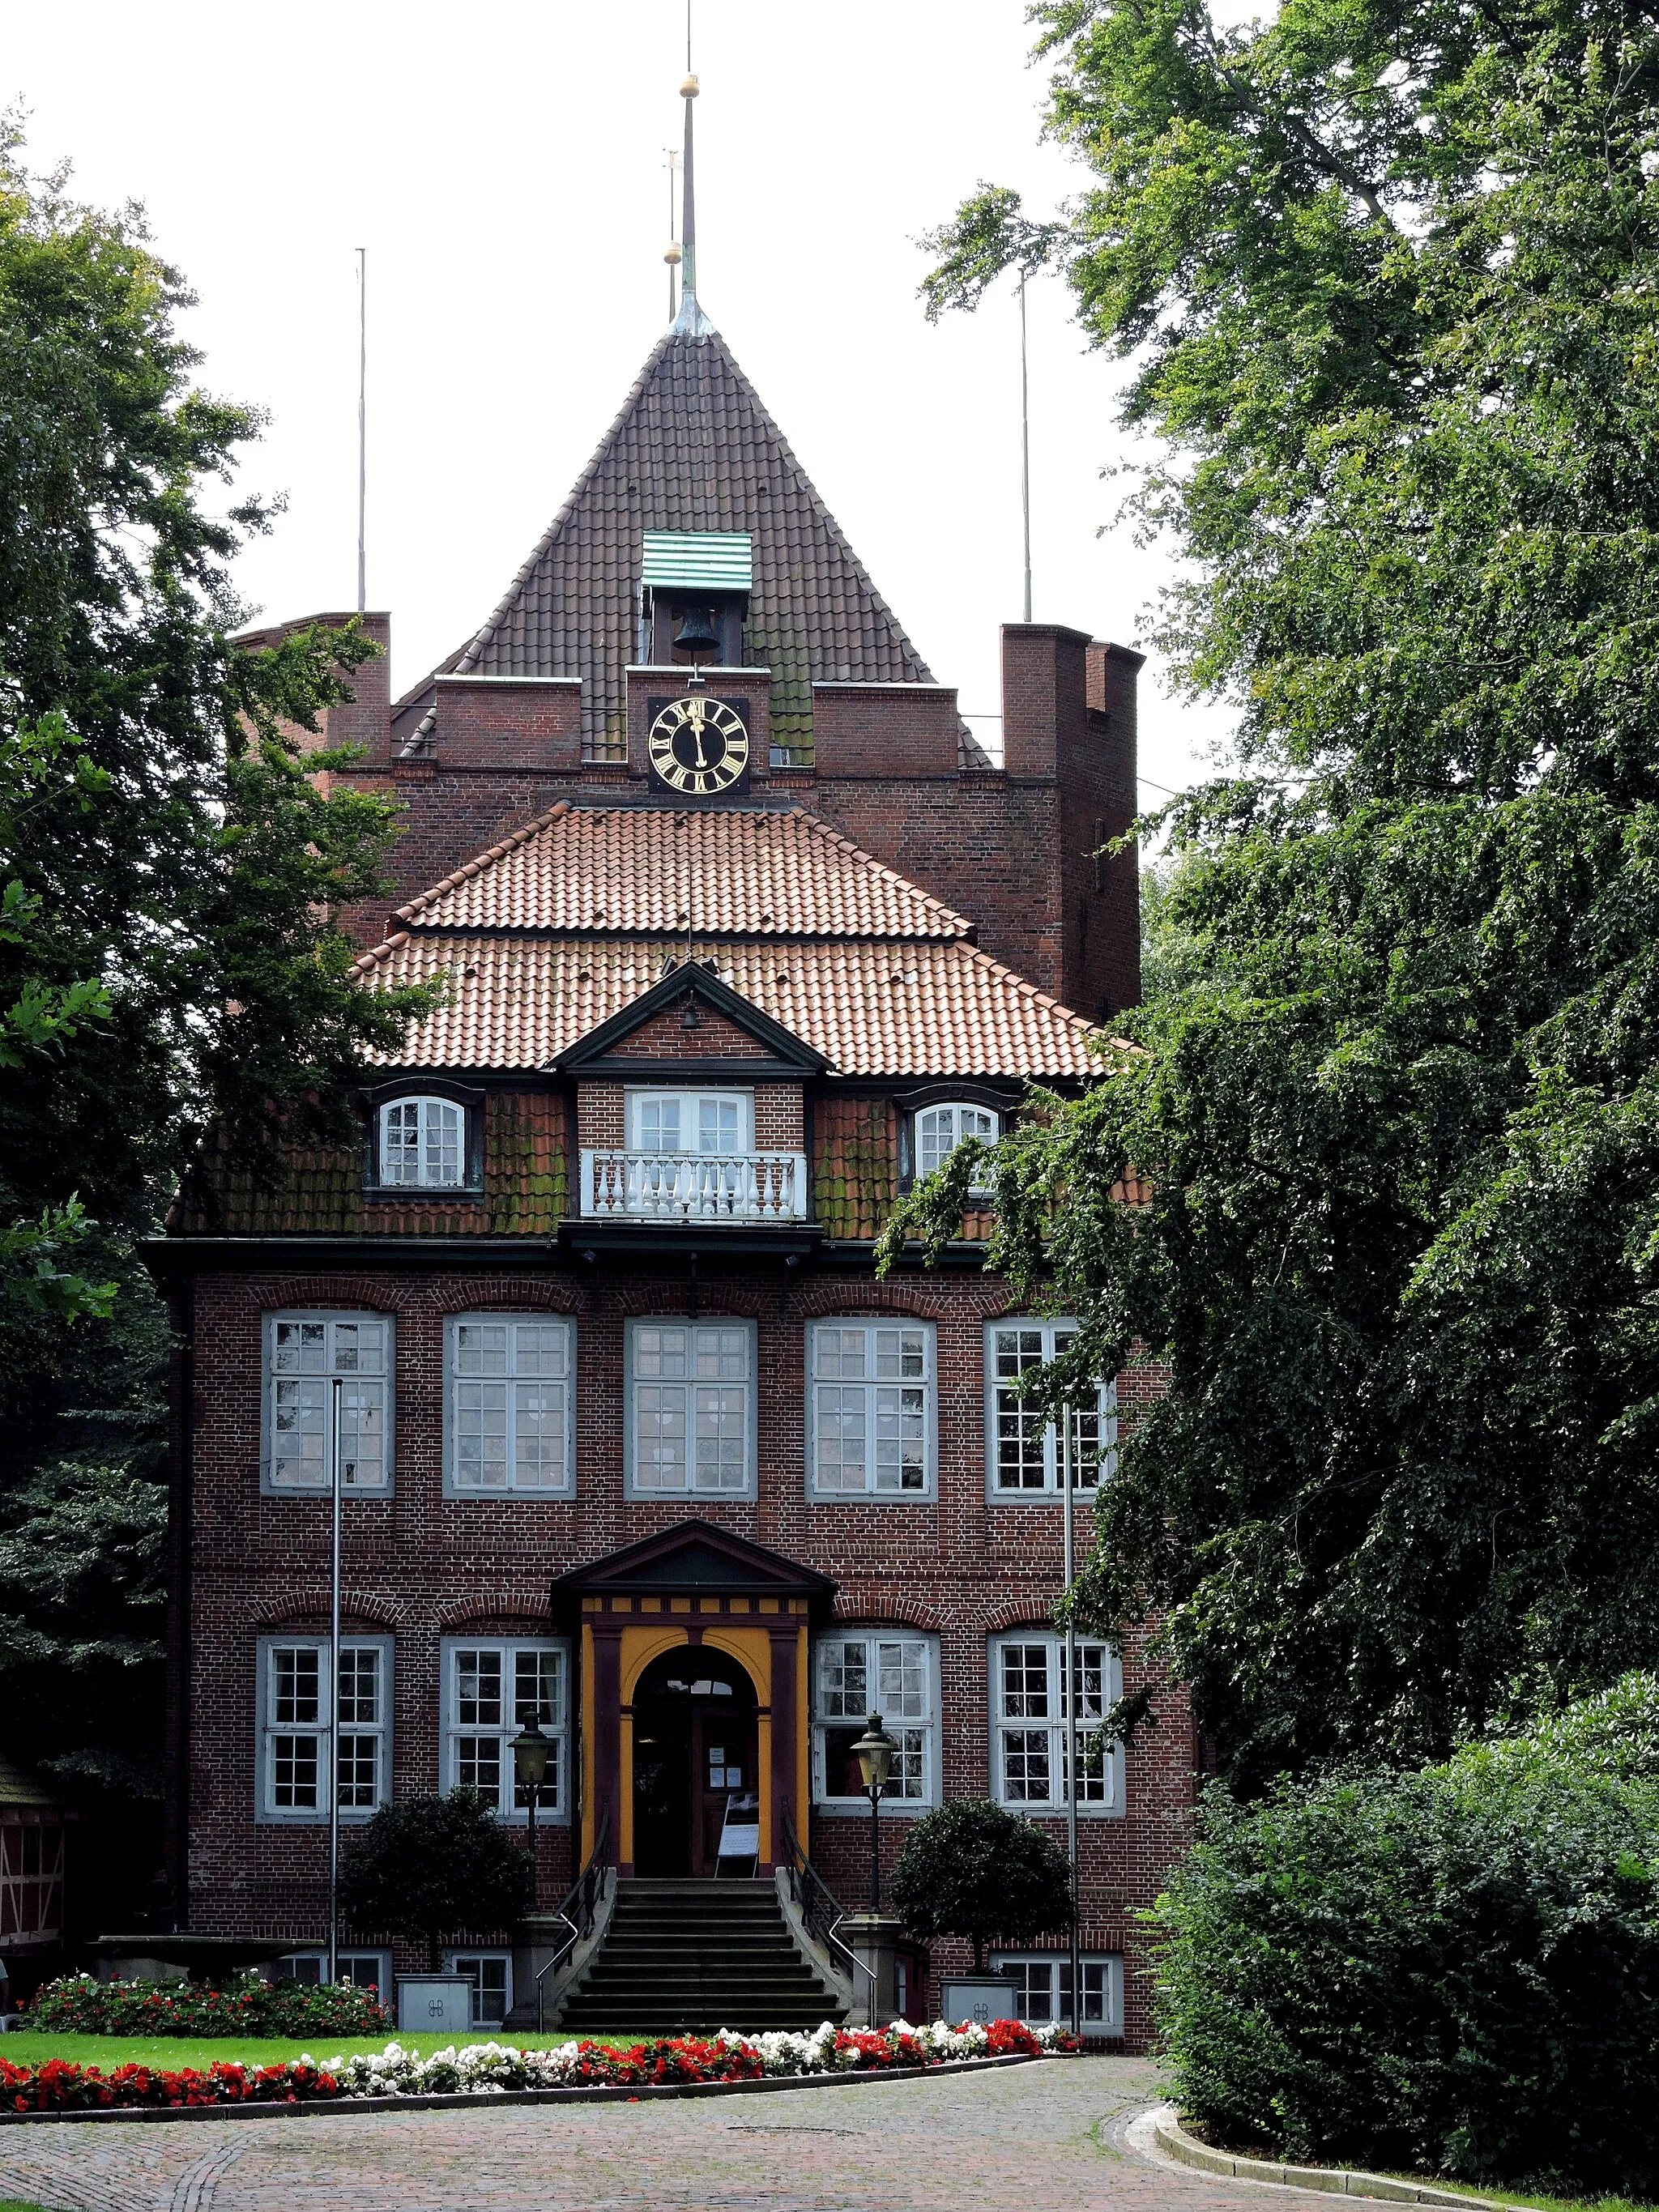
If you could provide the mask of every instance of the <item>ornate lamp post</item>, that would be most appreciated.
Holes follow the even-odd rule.
[[[536,1904],[535,1882],[537,1863],[536,1820],[540,1790],[544,1781],[552,1743],[541,1731],[537,1717],[532,1714],[512,1744],[517,1782],[526,1794],[529,1851],[532,1880],[531,1905],[533,1911]]]
[[[880,1913],[879,1802],[890,1776],[896,1743],[884,1731],[878,1711],[869,1714],[864,1736],[853,1745],[872,1810],[870,1914]]]

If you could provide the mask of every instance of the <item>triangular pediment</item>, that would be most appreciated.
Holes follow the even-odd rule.
[[[559,1073],[626,1074],[728,1060],[736,1073],[812,1075],[823,1073],[830,1064],[823,1054],[725,982],[711,965],[692,960],[672,968],[659,981],[568,1048],[553,1064]]]
[[[581,1594],[616,1591],[738,1591],[761,1595],[828,1597],[836,1587],[828,1577],[713,1524],[693,1518],[648,1537],[562,1577],[558,1588]]]

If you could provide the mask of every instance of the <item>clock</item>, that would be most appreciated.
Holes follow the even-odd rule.
[[[662,702],[653,701],[647,741],[648,759],[654,778],[677,793],[690,795],[716,795],[745,784],[750,764],[750,740],[745,702],[731,702],[695,693]]]

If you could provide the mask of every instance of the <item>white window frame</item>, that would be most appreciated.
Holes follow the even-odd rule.
[[[569,1498],[575,1491],[576,1325],[573,1318],[560,1314],[479,1310],[445,1316],[443,1494],[450,1498]],[[532,1483],[520,1479],[516,1460],[518,1415],[523,1389],[538,1380],[558,1384],[563,1390],[562,1467],[556,1482]],[[463,1480],[462,1469],[470,1455],[464,1450],[460,1425],[470,1412],[474,1385],[502,1383],[506,1480],[499,1484]],[[556,1328],[562,1336],[563,1376],[542,1378],[516,1375],[519,1327]],[[500,1326],[507,1329],[508,1371],[498,1376],[463,1375],[460,1370],[463,1328]]]
[[[342,1947],[336,1959],[342,1980],[349,1978],[359,1990],[373,1985],[380,2003],[395,2011],[395,1991],[392,1977],[391,1952],[361,1947]],[[292,1980],[304,1986],[324,1986],[327,1968],[327,1951],[301,1948],[272,1962],[264,1972],[267,1981]],[[362,1972],[372,1965],[372,1972]],[[300,1970],[315,1968],[314,1972]]]
[[[460,1786],[477,1786],[465,1770],[465,1739],[495,1739],[499,1745],[494,1808],[498,1818],[511,1825],[527,1824],[527,1804],[520,1801],[511,1744],[521,1727],[516,1685],[520,1655],[552,1655],[556,1662],[554,1711],[539,1723],[552,1747],[538,1805],[538,1824],[565,1826],[570,1823],[573,1783],[570,1753],[571,1651],[568,1638],[455,1635],[441,1639],[442,1737],[441,1788],[447,1793]],[[461,1655],[474,1652],[494,1655],[500,1661],[501,1719],[494,1723],[463,1719]]]
[[[629,1319],[624,1329],[624,1495],[631,1499],[750,1499],[757,1494],[757,1333],[754,1322],[732,1315],[650,1314]],[[639,1480],[642,1461],[640,1430],[642,1410],[648,1415],[651,1401],[641,1402],[641,1393],[679,1387],[694,1395],[698,1390],[726,1390],[741,1393],[743,1472],[741,1486],[718,1487],[696,1484],[695,1458],[696,1411],[694,1395],[687,1397],[685,1483],[678,1487]],[[641,1376],[637,1372],[642,1332],[683,1328],[692,1331],[739,1331],[746,1344],[744,1378]]]
[[[940,1803],[940,1665],[939,1637],[902,1624],[838,1625],[814,1638],[811,1652],[813,1803],[826,1814],[870,1817],[869,1799],[860,1791],[854,1796],[830,1796],[826,1733],[852,1728],[861,1736],[869,1711],[879,1711],[889,1732],[921,1759],[920,1795],[902,1796],[884,1792],[880,1818],[921,1815]],[[910,1645],[921,1647],[924,1714],[901,1709],[915,1699],[883,1694],[879,1646]],[[825,1681],[825,1656],[833,1648],[860,1644],[865,1647],[863,1696],[844,1690],[832,1693]],[[836,1709],[846,1703],[861,1704],[864,1709],[857,1714]],[[910,1735],[921,1740],[914,1745],[904,1741]]]
[[[313,1634],[270,1635],[257,1638],[256,1736],[257,1747],[256,1820],[263,1825],[313,1826],[327,1824],[333,1765],[327,1753],[332,1705],[329,1678],[329,1638]],[[389,1636],[353,1635],[341,1638],[342,1661],[367,1651],[379,1654],[378,1715],[372,1723],[342,1714],[341,1740],[371,1738],[376,1742],[374,1802],[340,1805],[341,1823],[363,1822],[392,1797],[393,1692],[393,1639]],[[277,1764],[284,1740],[308,1737],[316,1739],[316,1805],[299,1807],[278,1803]],[[278,1718],[278,1653],[315,1654],[317,1692],[315,1719]]]
[[[1085,2008],[1088,2003],[1097,1968],[1101,2009],[1091,2016],[1085,2008],[1079,2021],[1081,2033],[1103,2039],[1121,2038],[1123,2033],[1123,1960],[1121,1954],[1086,1951],[1080,1954]],[[1070,1957],[1066,1954],[993,1949],[989,1955],[991,1972],[1002,1972],[1009,1967],[1048,1969],[1050,2011],[1037,2007],[1012,2014],[1030,2027],[1051,2026],[1070,2028]],[[1025,1993],[1028,2002],[1031,1992],[1028,1984]]]
[[[393,1315],[356,1309],[284,1309],[264,1316],[262,1334],[261,1492],[272,1497],[328,1497],[331,1486],[327,1443],[331,1377],[341,1373],[349,1386],[343,1394],[342,1491],[346,1496],[391,1496],[394,1483],[397,1331]],[[298,1480],[276,1474],[278,1421],[291,1410],[292,1398],[284,1387],[298,1380],[319,1382],[322,1387],[301,1409],[302,1433],[322,1438],[317,1475]],[[349,1386],[356,1376],[365,1396],[378,1388],[382,1444],[380,1472],[374,1476],[362,1475],[351,1452],[356,1395]],[[378,1372],[337,1364],[355,1355],[341,1332],[367,1325],[380,1327],[382,1364]],[[281,1341],[286,1331],[322,1327],[322,1364],[310,1373],[290,1364],[306,1350]]]
[[[469,1107],[458,1100],[433,1092],[410,1091],[380,1103],[375,1114],[375,1188],[379,1191],[402,1193],[465,1192],[473,1187]],[[413,1107],[420,1115],[414,1176],[395,1175],[390,1135],[391,1117]],[[455,1172],[453,1176],[429,1172],[431,1144],[428,1133],[428,1115],[455,1116]]]
[[[1003,1336],[1017,1334],[1038,1339],[1036,1364],[1051,1362],[1063,1340],[1077,1332],[1079,1324],[1073,1319],[1006,1316],[984,1326],[984,1376],[986,1486],[988,1500],[994,1504],[1060,1499],[1063,1495],[1060,1428],[1052,1419],[1042,1424],[1041,1435],[1042,1483],[1004,1487],[1000,1483],[1003,1410],[998,1369]],[[1072,1462],[1073,1493],[1079,1501],[1094,1499],[1100,1482],[1110,1480],[1116,1470],[1117,1408],[1115,1378],[1098,1380],[1093,1419],[1097,1425],[1098,1450],[1094,1464],[1082,1465],[1085,1454],[1079,1431],[1090,1410],[1085,1407],[1073,1408]],[[1036,1429],[1041,1416],[1029,1399],[1021,1407],[1011,1401],[1008,1411],[1027,1437]]]
[[[502,2025],[514,2008],[514,1984],[513,1954],[510,1950],[485,1947],[455,1947],[441,1954],[445,1972],[464,1974],[471,1981],[470,2023],[473,2028]],[[470,1973],[469,1968],[487,1962],[504,1966],[503,2008],[500,2022],[483,2017],[479,1979]]]
[[[937,1493],[937,1332],[934,1323],[903,1315],[872,1316],[829,1316],[810,1323],[807,1334],[806,1474],[809,1496],[820,1502],[929,1503]],[[889,1403],[893,1393],[918,1389],[921,1395],[922,1480],[920,1487],[878,1486],[883,1423],[902,1411]],[[830,1446],[837,1409],[830,1394],[856,1393],[863,1397],[862,1422],[866,1448],[865,1485],[863,1488],[830,1488],[821,1480],[820,1448]],[[820,1373],[839,1356],[828,1340],[833,1332],[863,1332],[862,1377]],[[906,1356],[902,1344],[889,1347],[879,1343],[883,1335],[920,1337],[922,1364],[921,1376],[882,1376],[877,1370],[881,1359]]]
[[[988,1649],[992,1796],[1015,1813],[1043,1818],[1065,1813],[1064,1638],[1051,1628],[1034,1626],[1012,1629],[989,1639]],[[1117,1653],[1101,1638],[1079,1637],[1075,1644],[1078,1666],[1085,1685],[1084,1709],[1079,1718],[1079,1818],[1121,1817],[1124,1808],[1122,1747],[1115,1742],[1103,1748],[1093,1776],[1088,1772],[1084,1747],[1099,1727],[1101,1717],[1121,1695],[1121,1669]],[[1024,1710],[1012,1708],[1005,1655],[1016,1647],[1043,1652],[1043,1680],[1019,1694],[1027,1703]],[[1030,1778],[1010,1773],[1010,1765],[1032,1754],[1026,1746],[1012,1739],[1046,1735],[1047,1796],[1040,1797],[1022,1794]],[[1097,1690],[1091,1693],[1090,1679],[1097,1671]]]
[[[980,1101],[963,1099],[935,1100],[914,1109],[911,1131],[913,1179],[919,1182],[941,1167],[966,1137],[975,1136],[988,1146],[996,1144],[1003,1133],[1006,1117],[1000,1109]],[[957,1116],[952,1141],[929,1165],[925,1162],[927,1125],[936,1115],[949,1114]],[[994,1195],[994,1183],[988,1180],[969,1186],[970,1196],[988,1199]],[[966,1115],[990,1122],[989,1131],[975,1127],[963,1129],[961,1118]]]
[[[666,1085],[650,1085],[629,1089],[625,1095],[627,1142],[624,1149],[630,1153],[647,1153],[644,1130],[646,1106],[673,1100],[679,1107],[681,1141],[676,1148],[649,1147],[651,1157],[678,1158],[742,1158],[755,1152],[755,1098],[753,1091],[717,1085],[684,1090]],[[738,1106],[738,1143],[728,1151],[718,1147],[704,1152],[701,1141],[701,1109],[704,1102]]]

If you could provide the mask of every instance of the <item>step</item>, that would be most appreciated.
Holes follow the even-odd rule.
[[[845,2010],[794,1947],[771,1882],[718,1884],[690,1880],[644,1880],[620,1883],[605,1942],[561,2009],[562,2027],[577,2033],[613,2028],[653,2034],[711,2031],[722,2027],[757,2033],[772,2029],[814,2030],[827,2018],[840,2020]]]

